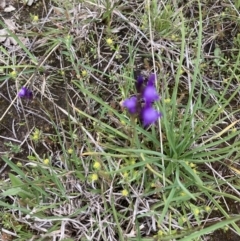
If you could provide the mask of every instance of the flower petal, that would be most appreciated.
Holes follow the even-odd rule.
[[[151,74],[149,75],[151,76],[149,76],[147,85],[150,86],[155,86],[156,79],[156,75],[153,73]]]
[[[32,91],[25,87],[22,87],[19,92],[18,95],[20,98],[26,98],[31,99],[33,95],[32,92]]]
[[[128,109],[128,110],[131,114],[135,114],[137,111],[137,98],[138,97],[135,96],[131,97],[127,99],[123,102],[123,106]]]
[[[152,124],[156,121],[159,119],[157,118],[161,118],[162,114],[153,108],[154,107],[149,106],[145,106],[142,110],[141,115],[142,121],[144,126],[147,126]]]
[[[142,97],[143,97],[146,103],[151,103],[155,101],[160,99],[160,97],[156,90],[156,88],[152,85],[147,85],[144,90],[143,93]]]
[[[140,91],[141,92],[142,87],[144,82],[144,78],[140,73],[138,76],[137,74],[136,83],[136,88],[139,94]]]

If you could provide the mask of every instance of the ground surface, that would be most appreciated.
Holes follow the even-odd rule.
[[[239,119],[239,63],[240,29],[238,4],[230,1],[156,1],[104,1],[62,1],[38,0],[28,5],[20,1],[7,1],[0,11],[1,29],[7,29],[11,32],[1,32],[7,39],[0,39],[0,127],[1,185],[2,193],[0,197],[2,240],[181,240],[238,240],[240,204],[239,199]],[[159,124],[144,129],[135,117],[130,117],[120,104],[122,100],[134,94],[134,76],[137,72],[147,75],[156,71],[159,82],[157,86],[162,98],[159,107],[164,116]],[[24,84],[33,92],[33,99],[19,98],[18,92]],[[192,128],[194,133],[191,144],[186,140],[191,138]],[[180,172],[180,179],[174,174]]]

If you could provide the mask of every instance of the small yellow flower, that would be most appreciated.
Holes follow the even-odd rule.
[[[180,74],[181,76],[184,72],[185,74],[185,70],[183,69],[180,70]]]
[[[17,74],[17,72],[16,71],[12,71],[11,73],[10,71],[10,77],[15,78],[16,78]]]
[[[158,232],[158,236],[163,236],[163,234],[164,234],[162,230],[159,230]]]
[[[85,70],[84,69],[81,73],[82,76],[85,77],[87,76],[87,71]]]
[[[226,226],[224,227],[223,228],[224,233],[225,232],[229,230],[229,228],[230,227]]]
[[[191,168],[196,167],[196,164],[194,163],[190,163],[190,167],[193,167]]]
[[[95,172],[94,174],[92,174],[90,178],[91,178],[92,181],[97,181],[98,180],[98,176]]]
[[[31,137],[32,140],[37,141],[39,140],[39,135],[35,134]]]
[[[29,137],[34,141],[39,141],[40,138],[42,133],[39,129],[36,128],[33,133],[34,134]]]
[[[237,130],[237,128],[233,128],[232,131],[232,133],[235,133]]]
[[[205,68],[206,67],[206,63],[201,63],[200,66],[200,68]]]
[[[113,40],[111,38],[107,38],[109,39],[106,39],[106,43],[110,46],[114,45],[113,44]]]
[[[74,150],[71,148],[70,148],[67,150],[68,154],[72,154]]]
[[[153,188],[157,187],[155,186],[157,185],[153,182],[149,185]]]
[[[129,160],[129,165],[134,165],[136,162],[137,161],[133,158]]]
[[[34,22],[38,22],[39,18],[38,15],[34,15],[33,17],[32,15],[32,21]]]
[[[210,206],[206,206],[205,209],[206,212],[210,212],[211,211],[211,207]]]
[[[122,193],[122,196],[127,197],[129,193],[126,189],[123,189],[121,193]]]
[[[201,211],[197,208],[196,207],[193,211],[194,215],[198,216],[200,212]]]
[[[93,168],[97,170],[99,170],[101,167],[101,163],[99,161],[95,161],[93,165]]]
[[[168,104],[169,103],[171,102],[171,99],[169,98],[165,99],[164,98],[164,103]]]
[[[123,120],[121,120],[121,124],[124,125],[127,123]]]
[[[224,78],[223,81],[224,83],[228,83],[229,79],[230,78]]]
[[[18,161],[17,164],[18,167],[22,167],[22,163]]]
[[[129,175],[128,176],[128,172],[124,172],[123,174],[123,178],[126,179],[127,179]]]
[[[47,158],[43,160],[43,164],[48,165],[49,165],[50,160]]]

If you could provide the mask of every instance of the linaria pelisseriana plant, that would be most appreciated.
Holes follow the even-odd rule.
[[[138,95],[137,96],[133,96],[123,101],[123,106],[128,109],[129,113],[134,115],[138,115],[144,127],[148,126],[152,124],[158,120],[162,115],[161,113],[156,110],[153,106],[154,102],[160,99],[160,95],[157,92],[155,85],[156,78],[155,74],[151,74],[148,79],[145,79],[142,75],[138,75],[137,77],[136,84],[136,89],[138,93]],[[144,103],[142,105],[142,101],[143,99]]]
[[[229,169],[237,171],[239,139],[238,122],[238,106],[230,102],[234,99],[237,104],[239,59],[238,48],[226,49],[226,42],[208,59],[203,52],[204,42],[216,40],[227,30],[231,37],[237,30],[238,12],[235,17],[228,0],[218,1],[215,5],[226,12],[226,16],[219,17],[209,0],[196,6],[196,1],[178,5],[173,1],[148,1],[124,1],[81,1],[81,7],[74,1],[68,1],[64,6],[58,1],[61,14],[51,10],[46,18],[39,14],[39,20],[30,19],[31,25],[23,23],[26,28],[34,26],[34,32],[26,32],[31,45],[25,46],[12,30],[8,32],[23,50],[8,51],[0,45],[1,59],[5,66],[0,71],[0,81],[8,82],[7,77],[17,81],[25,81],[43,58],[41,66],[47,69],[46,82],[42,82],[42,70],[37,69],[33,84],[36,92],[41,88],[43,114],[39,107],[35,112],[25,105],[25,120],[29,127],[25,132],[26,136],[19,135],[21,123],[12,122],[8,129],[12,129],[16,140],[24,151],[16,154],[10,145],[5,147],[12,149],[11,156],[2,159],[13,170],[1,184],[1,218],[3,228],[19,237],[14,237],[17,241],[30,240],[33,236],[37,239],[50,239],[103,240],[159,240],[199,240],[212,239],[204,236],[226,225],[240,234],[236,221],[239,217],[232,218],[227,207],[228,200],[239,202],[239,184],[237,176],[229,173]],[[158,83],[161,87],[161,103],[159,95],[148,79],[138,76],[135,96],[129,97],[128,92],[132,90],[132,74],[134,66],[141,65],[137,55],[141,55],[140,48],[157,67],[151,66],[148,72],[155,70],[160,73]],[[125,92],[129,98],[122,103],[133,118],[128,118],[115,102],[126,98]],[[54,130],[48,132],[40,120],[43,116]],[[28,99],[32,95],[23,89],[18,97]],[[64,105],[60,91],[64,87],[68,106]],[[53,149],[46,145],[50,138],[56,145]],[[54,80],[58,81],[57,90],[50,83]],[[214,71],[218,73],[215,79],[208,75]],[[201,11],[205,12],[206,19],[200,19]],[[134,123],[138,116],[142,125]],[[223,58],[226,52],[231,61]],[[53,101],[54,113],[49,107]],[[1,130],[7,125],[8,121],[1,125]],[[158,107],[164,115],[157,111],[154,106]],[[1,83],[1,95],[5,85]],[[37,43],[30,36],[36,36]],[[38,114],[34,120],[31,114]],[[120,94],[118,86],[123,86]],[[20,110],[18,115],[23,119]],[[18,65],[23,57],[22,65]]]

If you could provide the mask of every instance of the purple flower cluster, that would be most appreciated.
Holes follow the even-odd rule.
[[[139,98],[136,96],[131,97],[123,101],[123,107],[124,107],[128,110],[130,114],[139,114],[139,115],[144,127],[148,126],[152,124],[157,121],[157,119],[161,117],[163,115],[155,109],[153,107],[153,103],[161,98],[157,92],[155,85],[156,78],[155,74],[151,74],[148,79],[146,79],[141,75],[137,76],[136,83],[136,87],[138,94]],[[144,104],[141,103],[143,98]]]
[[[26,87],[22,87],[19,92],[18,95],[21,99],[22,98],[31,99],[33,96],[33,94],[31,90],[30,90]]]

